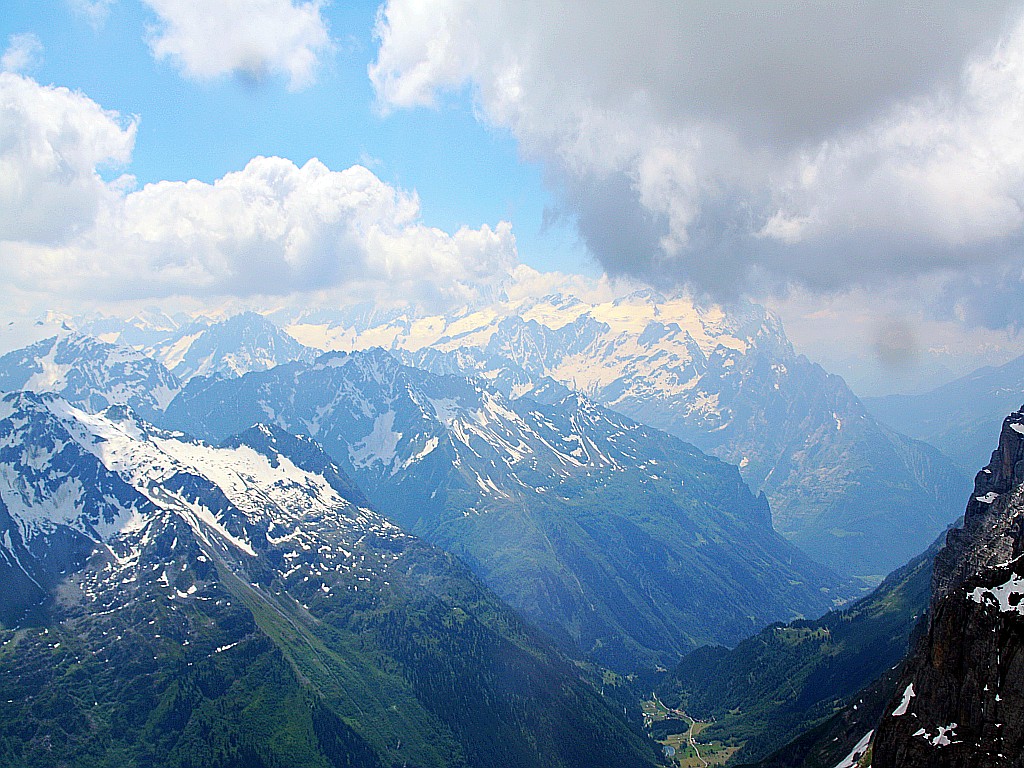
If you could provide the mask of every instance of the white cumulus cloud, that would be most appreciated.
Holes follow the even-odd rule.
[[[295,4],[289,0],[220,0],[210,3],[198,3],[191,0],[143,0],[159,16],[159,24],[153,28],[150,43],[156,59],[171,59],[189,79],[207,80],[230,73],[258,82],[269,76],[286,76],[290,90],[301,90],[313,84],[322,58],[332,49],[331,38],[321,11],[321,0]]]
[[[903,2],[819,3],[791,0],[768,4],[642,0],[629,4],[564,0],[388,0],[378,16],[379,51],[369,73],[383,110],[432,105],[444,91],[472,90],[478,112],[487,123],[512,131],[526,156],[544,161],[564,214],[573,220],[587,245],[610,274],[636,275],[656,283],[685,280],[717,293],[795,282],[825,290],[995,261],[1018,254],[1024,232],[1024,34],[1020,3]]]
[[[126,275],[136,271],[148,276],[148,290],[162,295],[179,291],[218,294],[281,293],[321,289],[344,283],[388,285],[411,283],[455,288],[504,272],[515,259],[514,239],[508,224],[448,234],[420,223],[418,199],[386,184],[361,165],[334,172],[315,159],[300,167],[283,158],[256,158],[240,171],[229,173],[212,184],[195,181],[155,183],[125,197],[118,246],[130,254],[133,265],[123,265]]]
[[[32,79],[12,73],[0,73],[0,241],[23,241],[49,245],[65,243],[79,233],[92,227],[98,214],[119,197],[117,185],[106,183],[97,169],[122,167],[131,158],[137,127],[137,120],[124,120],[114,113],[105,110],[84,95],[59,87],[41,86]]]
[[[364,291],[367,298],[403,296],[426,303],[465,302],[495,288],[517,261],[515,240],[508,222],[448,233],[422,223],[418,197],[390,186],[361,165],[335,172],[314,158],[301,167],[286,159],[259,157],[212,183],[163,181],[133,191],[130,176],[105,182],[97,167],[129,162],[138,123],[108,112],[82,94],[47,86],[18,75],[0,73],[0,268],[9,287],[23,291],[114,299],[180,295],[215,296],[285,295],[343,288]]]

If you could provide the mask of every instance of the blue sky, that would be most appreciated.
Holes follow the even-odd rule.
[[[607,0],[392,0],[354,3],[299,0],[7,0],[0,22],[0,109],[0,266],[6,277],[4,316],[30,315],[43,308],[116,310],[133,302],[333,303],[368,298],[444,309],[489,297],[520,265],[693,293],[718,302],[747,297],[776,309],[800,349],[868,388],[917,386],[1024,352],[1024,154],[1024,8],[1020,0],[854,3],[641,0],[627,5]]]
[[[95,23],[63,1],[9,0],[0,19],[0,42],[22,33],[35,33],[44,47],[36,64],[25,73],[42,84],[54,84],[81,91],[104,108],[141,118],[131,162],[126,169],[142,185],[155,181],[199,179],[210,183],[259,155],[285,157],[300,165],[314,156],[335,171],[363,163],[385,182],[419,193],[423,223],[447,231],[513,220],[521,260],[540,269],[597,272],[573,231],[563,223],[544,227],[544,209],[554,203],[543,182],[541,164],[523,161],[509,130],[484,126],[474,117],[472,101],[466,92],[448,95],[439,107],[381,115],[366,69],[377,51],[372,33],[378,2],[334,2],[320,11],[335,42],[334,50],[323,56],[314,85],[298,91],[287,90],[285,76],[272,76],[257,84],[227,74],[201,83],[183,77],[170,61],[155,61],[147,42],[148,30],[159,22],[154,11],[133,0],[114,2],[101,23]]]

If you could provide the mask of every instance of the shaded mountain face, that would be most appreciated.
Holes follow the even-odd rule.
[[[165,413],[168,425],[216,441],[258,420],[271,420],[285,429],[313,436],[392,521],[463,558],[497,593],[542,626],[594,658],[622,669],[676,660],[684,652],[706,642],[733,643],[770,621],[823,613],[841,593],[839,580],[772,531],[767,501],[752,494],[735,469],[664,433],[639,425],[580,396],[550,391],[550,404],[523,398],[511,401],[477,381],[404,367],[382,349],[364,353],[323,355],[314,365],[293,364],[227,381],[193,382]]]
[[[182,387],[180,381],[158,362],[134,349],[105,342],[88,335],[69,332],[37,342],[24,349],[12,351],[0,358],[0,391],[26,390],[53,393],[91,412],[101,411],[112,405],[126,405],[147,416],[164,409]]]
[[[654,765],[653,753],[577,669],[534,635],[450,556],[406,534],[375,512],[348,499],[352,482],[310,441],[267,426],[253,427],[218,448],[153,428],[122,408],[91,416],[55,398],[17,392],[0,398],[0,618],[0,756],[3,765],[277,766],[513,766]]]
[[[883,768],[967,766],[1024,766],[1024,566],[1021,561],[1024,549],[1024,410],[1006,417],[990,462],[978,475],[966,510],[964,528],[951,531],[935,560],[928,630],[910,657],[875,737],[873,765]]]
[[[972,472],[987,461],[993,444],[997,441],[1001,424],[1006,414],[1017,408],[1024,386],[1024,357],[1019,357],[1001,366],[983,368],[928,392],[910,395],[894,395],[865,399],[865,404],[877,418],[903,433],[932,444],[967,470]]]
[[[780,750],[780,758],[800,752],[800,747],[786,744],[825,723],[845,706],[862,715],[873,710],[877,720],[896,682],[890,670],[901,662],[909,650],[912,634],[928,607],[933,558],[943,542],[939,539],[923,553],[889,575],[873,593],[844,609],[831,612],[817,620],[772,625],[730,649],[709,646],[692,652],[660,683],[658,692],[662,701],[712,725],[701,731],[700,740],[743,745],[733,758],[736,764],[752,763]],[[869,713],[866,727],[848,737],[829,726],[824,765],[832,768],[874,724]],[[799,759],[779,764],[796,766],[817,764],[809,758],[814,750],[807,749]]]
[[[394,350],[407,362],[440,373],[478,375],[512,397],[524,396],[551,379],[637,421],[664,430],[738,466],[754,490],[763,490],[771,503],[775,528],[813,557],[846,574],[878,579],[922,550],[961,512],[950,499],[959,498],[970,481],[957,467],[931,447],[879,425],[842,381],[795,353],[777,319],[761,307],[744,303],[727,311],[643,292],[612,302],[595,305],[564,295],[500,304],[459,316],[416,318],[403,315],[351,314],[331,320],[321,314],[289,323],[287,331],[310,344],[349,350],[381,345]]]

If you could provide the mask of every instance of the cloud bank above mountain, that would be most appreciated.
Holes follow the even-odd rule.
[[[1024,157],[1019,140],[1024,130],[1024,32],[1019,3],[819,3],[791,0],[766,6],[744,3],[686,3],[651,0],[630,4],[484,0],[388,0],[377,19],[378,55],[369,70],[382,110],[436,105],[443,94],[471,89],[481,119],[514,135],[525,157],[542,161],[565,216],[572,218],[589,250],[609,273],[637,276],[659,286],[683,281],[717,294],[798,284],[823,292],[950,270],[956,272],[1017,257],[1024,231]]]
[[[0,214],[0,263],[9,286],[63,296],[90,296],[111,299],[158,297],[180,294],[217,296],[280,295],[345,286],[385,298],[394,295],[429,303],[466,301],[505,275],[517,260],[515,241],[508,222],[448,233],[422,224],[418,197],[386,184],[363,166],[333,171],[314,158],[300,167],[288,159],[261,157],[211,183],[163,181],[135,189],[130,175],[109,179],[110,171],[129,164],[139,122],[105,110],[86,96],[11,73],[0,75]]]

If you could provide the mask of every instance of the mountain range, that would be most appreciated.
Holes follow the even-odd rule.
[[[251,313],[214,319],[146,313],[127,320],[94,317],[67,321],[105,341],[126,344],[162,363],[183,383],[195,376],[236,376],[294,360],[310,362],[319,350],[357,351],[383,346],[409,365],[440,374],[480,377],[511,400],[559,385],[643,423],[668,432],[739,467],[746,482],[769,499],[775,528],[814,558],[838,572],[874,583],[925,547],[959,512],[950,501],[969,487],[969,473],[920,440],[910,438],[878,421],[842,381],[794,352],[778,320],[761,306],[738,302],[728,308],[642,291],[611,301],[584,301],[567,294],[502,301],[437,316],[367,305],[338,310],[276,311],[265,317]],[[880,536],[892,542],[887,548],[869,545]]]
[[[965,376],[924,393],[892,395],[865,399],[865,404],[881,421],[906,434],[932,444],[969,471],[986,464],[997,439],[1004,416],[1019,407],[1024,389],[1024,357],[1019,357],[999,366],[981,368]]]
[[[68,329],[0,360],[0,458],[0,758],[4,764],[273,766],[278,765],[652,765],[654,752],[630,718],[637,690],[615,673],[672,665],[657,689],[663,699],[713,723],[702,736],[742,746],[732,762],[761,759],[761,766],[856,764],[923,765],[942,749],[943,765],[967,766],[982,744],[989,755],[1020,753],[1016,686],[1016,610],[1022,413],[1006,422],[993,460],[976,479],[965,525],[938,554],[928,618],[921,622],[934,547],[891,575],[868,598],[815,619],[856,592],[852,585],[793,545],[844,563],[843,573],[870,578],[892,553],[864,552],[865,539],[905,542],[948,515],[960,474],[941,453],[877,421],[841,381],[795,354],[772,316],[753,304],[731,312],[643,292],[605,305],[556,296],[435,319],[371,310],[292,317],[287,333],[257,314],[214,320],[152,317],[128,323],[92,318],[93,336]],[[972,391],[991,406],[1013,386],[1013,365],[976,374],[943,394]],[[961,719],[907,733],[899,709],[920,720]],[[321,354],[292,336],[354,350]],[[995,675],[982,692],[969,681]]]
[[[451,556],[417,539],[366,506],[346,475],[311,440],[259,424],[217,446],[155,428],[121,405],[91,415],[54,396],[20,392],[0,398],[0,629],[0,761],[5,765],[123,766],[139,765],[271,768],[275,766],[511,766],[654,765],[653,749],[624,718],[617,700],[530,629]]]
[[[838,376],[831,375],[795,352],[777,318],[758,304],[740,303],[727,308],[641,291],[610,302],[588,302],[563,294],[498,303],[446,316],[422,316],[364,308],[332,316],[322,311],[281,321],[291,335],[311,346],[348,351],[380,346],[396,351],[405,362],[437,372],[480,376],[511,397],[521,397],[553,380],[639,422],[666,431],[737,466],[749,484],[769,498],[775,528],[817,560],[842,573],[877,580],[921,551],[960,513],[955,501],[970,487],[969,475],[928,444],[909,438],[879,423]],[[878,539],[888,541],[886,548],[872,545]]]
[[[391,520],[464,559],[497,593],[538,624],[598,661],[628,671],[637,666],[670,662],[686,651],[706,642],[733,643],[772,620],[820,614],[851,591],[838,577],[813,562],[772,530],[767,500],[751,493],[736,469],[663,432],[647,428],[557,386],[511,401],[479,379],[437,375],[401,364],[390,353],[374,348],[366,352],[325,354],[313,364],[294,363],[232,379],[192,381],[161,417],[164,424],[215,442],[260,419],[315,438]]]

